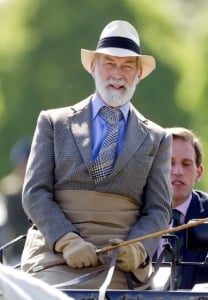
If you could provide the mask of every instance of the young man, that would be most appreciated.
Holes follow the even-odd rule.
[[[41,112],[34,136],[23,189],[23,207],[34,225],[29,231],[22,259],[22,269],[52,284],[60,283],[74,279],[68,286],[72,288],[98,288],[103,282],[107,273],[108,266],[101,257],[97,255],[96,249],[112,243],[118,243],[122,240],[128,240],[161,230],[168,225],[171,212],[171,189],[169,173],[170,172],[171,138],[164,129],[142,116],[130,102],[138,83],[152,72],[155,67],[154,57],[141,54],[139,36],[134,27],[126,21],[117,20],[111,22],[103,29],[95,51],[81,49],[81,60],[84,67],[94,78],[96,91],[93,95],[73,106]],[[143,242],[119,247],[115,270],[109,289],[128,289],[126,274],[130,278],[142,281],[147,278],[150,270],[152,256],[158,243],[158,239],[150,239]],[[61,258],[66,265],[57,265]],[[82,275],[89,274],[84,279]],[[39,273],[34,271],[42,269]]]
[[[166,129],[173,136],[172,155],[171,184],[173,193],[172,204],[173,211],[180,211],[180,224],[186,223],[190,220],[195,219],[208,218],[208,194],[194,189],[196,183],[201,180],[203,174],[202,153],[202,146],[198,138],[192,131],[185,128],[176,127]],[[208,281],[208,267],[190,266],[177,267],[178,272],[177,277],[178,281],[177,288],[184,289],[192,289],[196,283],[203,283]],[[203,262],[207,254],[206,252],[192,251],[186,247],[186,237],[183,230],[175,233],[183,236],[183,246],[180,253],[182,262]]]

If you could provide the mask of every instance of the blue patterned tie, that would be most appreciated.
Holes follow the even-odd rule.
[[[101,182],[110,174],[114,164],[117,146],[118,139],[119,119],[120,119],[122,114],[120,110],[118,109],[104,106],[100,109],[99,114],[108,124],[108,130],[100,149],[97,157],[94,162],[92,166],[92,175],[94,180],[96,184]]]

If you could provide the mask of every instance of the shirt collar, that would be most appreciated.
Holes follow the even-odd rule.
[[[184,217],[185,217],[189,206],[191,201],[192,195],[193,194],[191,194],[186,201],[185,201],[181,204],[175,207],[175,209],[179,210]]]
[[[92,111],[93,121],[97,115],[99,111],[102,106],[106,106],[106,104],[99,98],[97,94],[94,94],[92,98]],[[130,104],[128,101],[127,103],[120,107],[118,108],[122,111],[125,122],[126,124],[127,120],[130,106]]]

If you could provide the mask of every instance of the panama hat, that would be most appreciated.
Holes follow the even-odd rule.
[[[91,65],[96,53],[120,57],[128,57],[132,56],[139,57],[142,65],[142,74],[140,79],[142,79],[149,75],[156,67],[156,63],[154,57],[149,55],[142,55],[140,47],[140,40],[137,32],[135,28],[131,24],[126,21],[120,20],[116,20],[109,23],[103,30],[101,34],[95,51],[85,49],[81,49],[81,60],[82,64],[87,71],[91,74],[92,73],[91,69]]]

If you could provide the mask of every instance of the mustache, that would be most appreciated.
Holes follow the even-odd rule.
[[[117,85],[124,86],[126,89],[129,88],[129,87],[127,83],[124,79],[109,79],[105,82],[105,86],[112,85]]]

